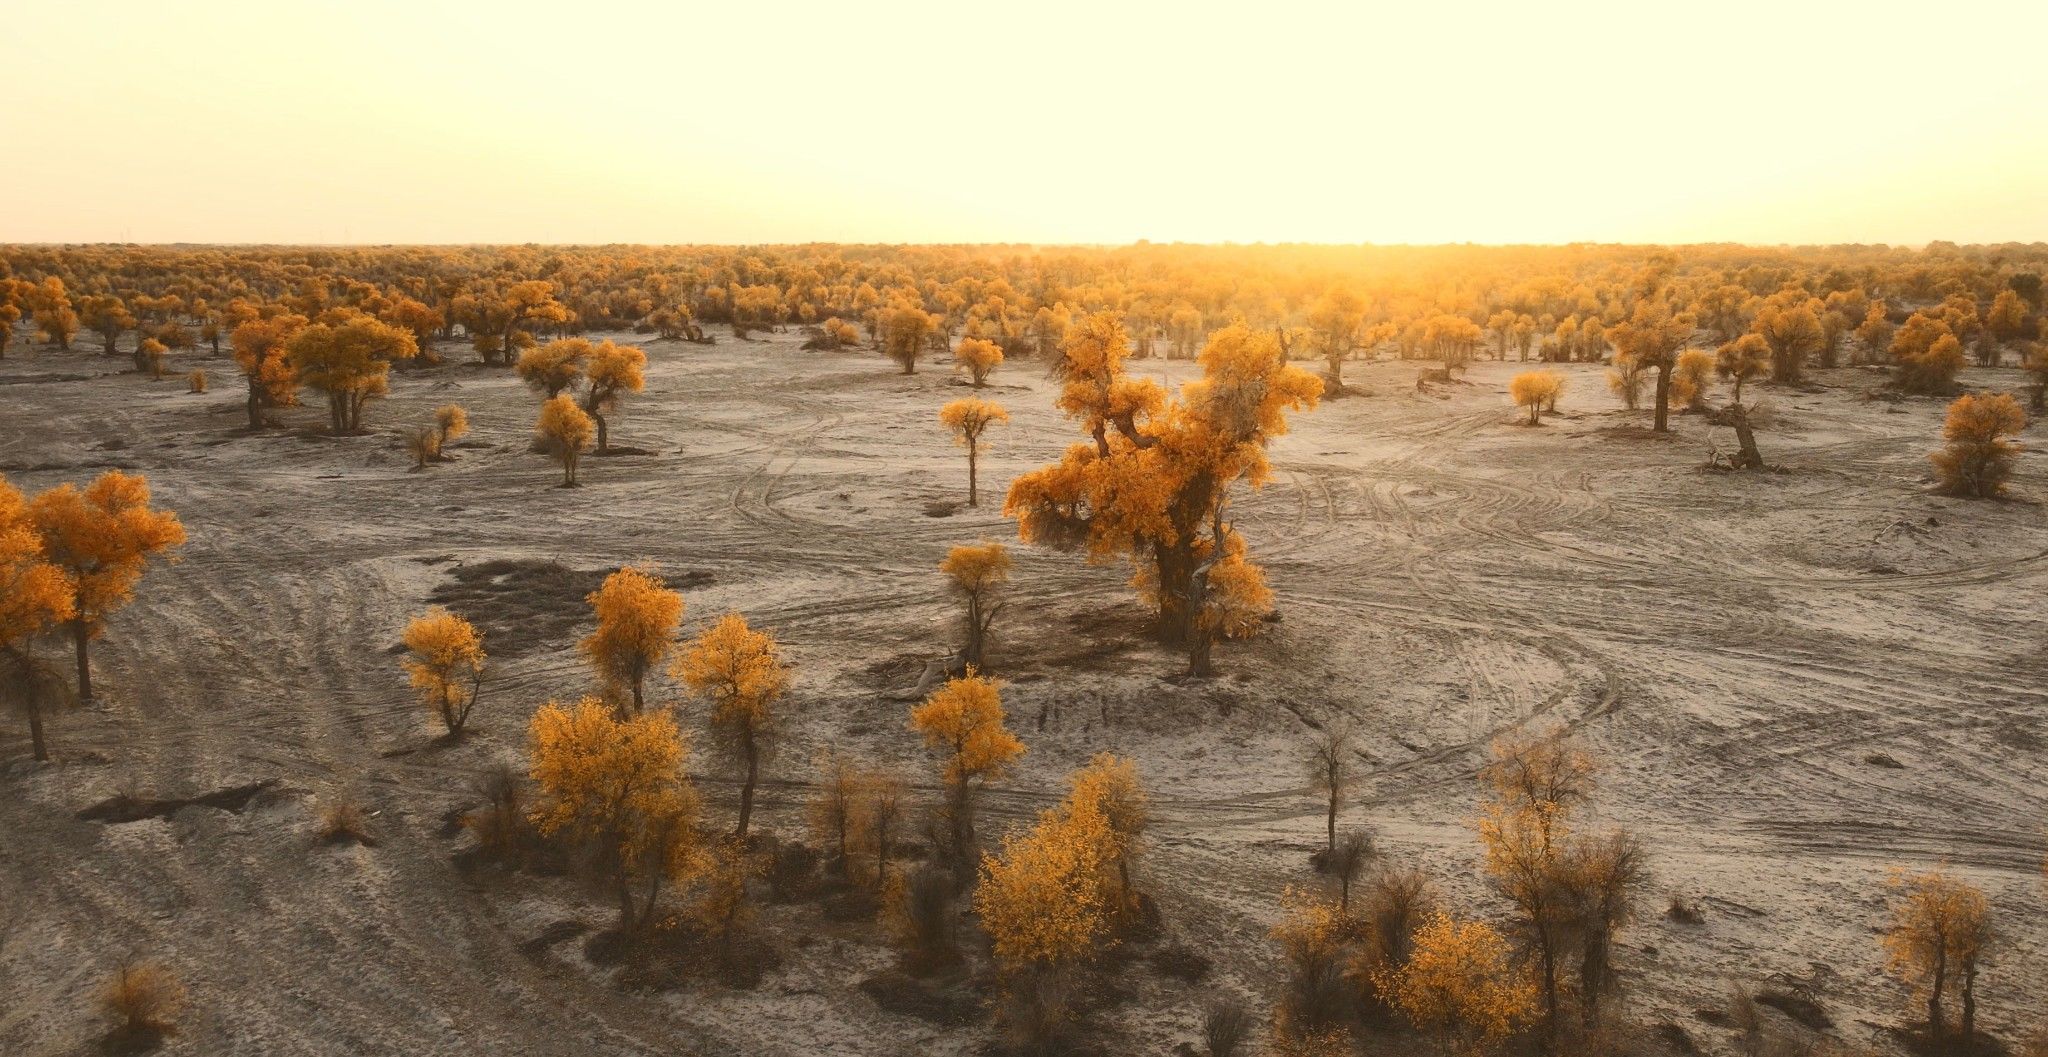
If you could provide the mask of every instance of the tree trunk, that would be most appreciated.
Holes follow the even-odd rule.
[[[89,657],[89,631],[83,620],[75,620],[71,622],[74,642],[78,685],[78,695],[81,702],[91,702],[93,698]]]
[[[1732,423],[1736,433],[1740,450],[1737,459],[1737,466],[1741,469],[1762,469],[1764,464],[1755,442],[1754,434],[1744,407],[1738,403],[1730,405]]]
[[[1156,547],[1154,558],[1159,604],[1159,620],[1158,635],[1163,645],[1176,646],[1187,644],[1193,614],[1188,603],[1188,587],[1192,562],[1169,548]]]
[[[1973,958],[1965,964],[1962,975],[1961,994],[1961,1011],[1960,1030],[1965,1041],[1973,1037],[1976,1006],[1974,991],[1976,972],[1976,965]]]
[[[1547,935],[1539,939],[1541,970],[1542,978],[1540,982],[1543,990],[1546,1016],[1544,1035],[1544,1048],[1547,1052],[1554,1048],[1559,1026],[1559,1004],[1555,958],[1552,941]]]
[[[626,867],[622,858],[616,868],[616,895],[619,905],[619,918],[618,931],[623,934],[631,930],[636,922],[635,904]]]
[[[746,764],[746,776],[742,787],[738,822],[735,837],[745,839],[753,806],[754,795],[758,772],[759,753],[750,738],[745,746]]]
[[[601,454],[608,451],[608,426],[603,415],[591,410],[590,414],[597,427],[597,451]]]
[[[1655,409],[1654,432],[1668,432],[1668,414],[1670,383],[1670,366],[1666,364],[1659,364],[1655,396]]]
[[[39,762],[47,762],[49,758],[46,743],[40,703],[40,695],[32,684],[28,689],[26,704],[28,714],[34,759]]]
[[[968,595],[968,637],[962,660],[971,668],[981,668],[984,660],[984,625],[981,614],[981,599],[978,593]]]
[[[1943,1004],[1946,970],[1946,951],[1944,950],[1937,955],[1928,1000],[1928,1029],[1931,1038],[1939,1038],[1944,1034],[1945,1026],[1943,1014]]]
[[[958,866],[965,867],[973,865],[974,830],[972,788],[968,780],[963,778],[949,786],[950,812],[954,846],[952,852]]]
[[[1330,786],[1331,791],[1328,801],[1326,820],[1326,854],[1334,854],[1336,825],[1340,799],[1336,781],[1331,781]]]
[[[978,506],[978,458],[977,445],[971,440],[968,446],[969,478],[969,497],[968,502],[970,506]]]

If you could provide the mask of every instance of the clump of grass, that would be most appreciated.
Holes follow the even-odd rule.
[[[116,1022],[108,1037],[109,1048],[115,1052],[132,1053],[154,1049],[166,1038],[176,1034],[178,1017],[184,1008],[185,990],[173,974],[155,963],[132,959],[120,965],[102,993],[101,1006]]]
[[[523,786],[518,772],[508,765],[500,764],[478,780],[476,789],[484,798],[485,804],[462,818],[462,822],[476,837],[479,849],[483,855],[501,862],[516,864],[523,862],[533,847],[536,836],[526,810]]]
[[[1232,999],[1225,998],[1214,1001],[1204,1009],[1203,1038],[1209,1057],[1236,1057],[1252,1034],[1254,1027],[1254,1018],[1242,1004]]]
[[[376,844],[368,830],[367,818],[361,806],[353,800],[343,798],[327,804],[321,811],[318,838],[320,843],[330,845],[352,843],[372,848]]]

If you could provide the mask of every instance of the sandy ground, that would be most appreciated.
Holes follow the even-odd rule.
[[[1139,634],[1123,571],[1024,550],[994,660],[1031,755],[992,804],[991,832],[1049,802],[1064,772],[1105,748],[1136,757],[1157,798],[1145,873],[1173,936],[1217,958],[1217,973],[1198,987],[1136,972],[1130,1002],[1103,1019],[1109,1052],[1160,1055],[1193,1036],[1200,1000],[1221,989],[1268,1001],[1274,960],[1266,934],[1282,886],[1306,881],[1323,820],[1295,760],[1310,720],[1354,719],[1369,777],[1346,821],[1376,826],[1390,858],[1425,865],[1457,903],[1496,913],[1476,874],[1476,768],[1492,735],[1530,725],[1569,727],[1607,759],[1601,811],[1647,839],[1656,875],[1621,956],[1635,1018],[1680,1023],[1709,1051],[1729,1041],[1692,1011],[1720,1003],[1728,976],[1810,987],[1850,1041],[1877,1043],[1906,1002],[1876,950],[1887,868],[1947,860],[1994,895],[2004,944],[1982,984],[1986,1025],[2013,1037],[2048,1015],[2048,925],[2043,925],[2048,539],[2048,459],[2025,455],[2014,502],[1972,503],[1929,495],[1926,456],[1939,430],[1938,402],[1867,402],[1875,374],[1821,371],[1819,392],[1769,391],[1764,453],[1786,472],[1736,477],[1699,469],[1730,435],[1684,415],[1665,439],[1607,395],[1596,368],[1573,367],[1563,415],[1537,430],[1520,426],[1502,394],[1515,365],[1477,364],[1464,382],[1418,393],[1411,364],[1350,367],[1370,395],[1327,402],[1276,447],[1273,484],[1237,509],[1283,607],[1270,635],[1219,651],[1222,678],[1191,683]],[[440,750],[392,655],[400,629],[462,562],[538,557],[593,571],[633,562],[710,580],[687,591],[689,631],[731,608],[778,633],[796,670],[794,738],[771,773],[800,782],[819,747],[845,746],[927,772],[898,696],[951,637],[952,611],[933,566],[951,543],[1015,535],[994,504],[933,518],[926,505],[964,498],[965,463],[934,420],[939,403],[966,391],[937,366],[904,378],[875,353],[807,353],[779,334],[766,341],[650,345],[649,388],[614,417],[613,440],[653,454],[588,460],[578,491],[525,444],[537,401],[507,372],[459,364],[402,373],[368,416],[374,437],[241,436],[241,396],[230,360],[205,358],[214,393],[122,373],[123,359],[42,351],[0,361],[0,471],[27,490],[123,466],[143,471],[192,534],[181,564],[155,570],[95,654],[104,701],[53,721],[57,763],[32,767],[20,722],[0,730],[0,1053],[78,1054],[98,1036],[91,1000],[114,962],[133,951],[161,958],[190,984],[193,1014],[170,1054],[967,1054],[989,1037],[881,1012],[854,985],[888,961],[875,929],[824,924],[815,905],[766,911],[777,935],[814,937],[754,992],[621,993],[568,942],[547,954],[520,950],[554,922],[605,920],[605,903],[559,878],[473,886],[450,860],[466,839],[446,825],[480,770],[521,755],[525,719],[542,700],[586,687],[569,625],[525,624],[541,641],[498,662],[471,741]],[[989,495],[1073,440],[1035,363],[1000,369],[992,394],[1014,413],[982,470]],[[128,825],[79,820],[78,810],[120,791],[178,797],[262,779],[278,783],[239,813],[200,807]],[[414,475],[394,433],[449,400],[465,404],[476,427],[457,461]],[[378,847],[314,848],[316,805],[344,795],[371,809]],[[801,788],[770,789],[768,823],[793,832]],[[1683,926],[1660,916],[1670,892],[1701,900],[1707,920]],[[730,786],[702,760],[714,812],[730,811]],[[2016,386],[2017,373],[1970,370],[1965,384]],[[1135,369],[1179,381],[1192,365],[1141,361]],[[323,421],[317,405],[286,413],[293,428]]]

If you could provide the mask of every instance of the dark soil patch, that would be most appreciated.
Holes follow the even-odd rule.
[[[522,956],[537,964],[545,963],[554,947],[587,932],[589,927],[586,923],[573,919],[566,919],[547,926],[540,934],[520,944],[518,949]]]
[[[1160,948],[1151,955],[1150,962],[1153,970],[1162,976],[1188,984],[1198,983],[1208,975],[1212,967],[1212,959],[1178,943]]]
[[[861,982],[859,988],[884,1010],[943,1026],[966,1026],[979,1020],[982,1013],[982,1001],[964,988],[925,981],[899,970],[889,970]]]
[[[1653,1032],[1669,1049],[1680,1054],[1689,1055],[1697,1054],[1699,1050],[1688,1032],[1680,1025],[1667,1021],[1657,1024]]]
[[[449,570],[447,579],[430,594],[429,602],[445,607],[478,627],[491,654],[510,657],[563,638],[588,617],[586,599],[614,569],[577,570],[547,559],[495,559],[461,564]],[[695,572],[666,577],[669,588],[680,590],[703,585],[714,579],[709,572]]]
[[[275,778],[222,789],[186,798],[149,798],[123,794],[108,798],[77,812],[78,819],[114,824],[134,822],[152,818],[168,817],[187,807],[207,807],[234,813],[242,812],[257,794],[275,785]]]
[[[1834,1025],[1832,1018],[1817,1001],[1806,994],[1772,989],[1759,992],[1755,998],[1758,1003],[1775,1009],[1808,1028],[1817,1032],[1831,1029]]]

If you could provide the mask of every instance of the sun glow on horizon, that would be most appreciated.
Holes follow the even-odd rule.
[[[1282,3],[1226,13],[1182,5],[1046,4],[1024,10],[949,4],[824,5],[502,4],[196,4],[189,7],[92,0],[18,11],[5,84],[2,241],[287,242],[1329,242],[1979,242],[2048,240],[2048,142],[2039,133],[2048,22],[2043,6],[1968,1],[1938,12],[1876,4],[1853,12],[1754,2],[1695,8],[1586,3],[1469,8]]]

